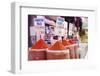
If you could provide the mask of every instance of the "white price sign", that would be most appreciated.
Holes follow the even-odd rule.
[[[65,20],[63,19],[65,18],[58,17],[56,21],[56,25],[63,25]]]
[[[34,18],[34,25],[37,26],[45,26],[45,23],[44,18]]]
[[[61,36],[65,35],[64,34],[64,20],[65,22],[64,18],[60,17],[58,17],[56,21],[55,34]]]
[[[39,32],[39,34],[45,34],[45,19],[42,17],[36,17],[38,18],[34,18],[34,24],[36,32]]]

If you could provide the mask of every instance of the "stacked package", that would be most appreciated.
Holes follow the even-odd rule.
[[[69,55],[69,50],[67,49],[66,51],[66,49],[62,44],[60,41],[58,41],[48,49],[47,54],[47,60],[51,60],[60,59],[69,59],[70,58]]]
[[[33,47],[29,49],[28,58],[30,60],[46,60],[46,51],[48,47],[48,46],[43,39],[40,39],[40,40],[36,42],[36,44],[32,46]]]

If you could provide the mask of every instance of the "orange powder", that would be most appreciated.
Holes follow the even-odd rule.
[[[57,41],[54,45],[49,48],[49,50],[65,50],[65,48],[63,44],[59,41]]]
[[[62,44],[65,46],[71,45],[70,44],[69,40],[62,40]]]
[[[48,46],[43,39],[40,39],[40,40],[36,42],[36,44],[32,46],[32,49],[44,49],[48,48]]]

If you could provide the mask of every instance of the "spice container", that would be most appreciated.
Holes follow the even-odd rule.
[[[78,49],[78,45],[75,40],[71,39],[69,41],[71,45],[70,44],[69,50],[70,48],[70,52],[71,56],[70,54],[71,58],[71,59],[75,59],[79,58],[79,54],[77,53]]]
[[[48,47],[48,46],[43,39],[40,39],[40,40],[36,42],[36,44],[32,46],[33,47],[29,49],[28,58],[28,60],[46,60],[46,51]]]
[[[64,39],[63,38],[62,43],[65,47],[67,49],[69,49],[70,57],[70,59],[74,59],[77,58],[77,54],[76,56],[77,53],[76,52],[77,46],[74,41],[73,42],[70,38],[70,40],[68,39]]]
[[[69,54],[69,50],[67,49],[65,49],[65,48],[60,41],[58,41],[53,45],[51,46],[47,52],[47,59],[49,60],[62,59],[69,59],[70,58]]]
[[[75,58],[78,59],[80,58],[80,56],[78,52],[79,46],[76,42],[74,45],[75,54]]]
[[[72,45],[72,44],[68,46],[70,53],[70,59],[74,59],[75,58],[75,54],[74,45]]]
[[[43,49],[38,49],[40,50],[34,49],[29,49],[28,59],[31,60],[46,60],[46,52],[45,51],[47,50]]]

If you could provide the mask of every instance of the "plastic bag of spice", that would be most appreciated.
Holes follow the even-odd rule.
[[[78,49],[78,47],[79,47],[76,41],[72,39],[68,41],[71,43],[69,44],[71,44],[69,49],[70,49],[71,54],[70,52],[71,55],[70,55],[72,59],[78,59],[79,58],[79,54],[77,53]]]
[[[43,39],[39,39],[41,40],[37,41],[35,45],[34,45],[30,48],[29,49],[28,56],[28,60],[46,60],[46,53],[48,46]]]
[[[69,50],[67,49],[65,49],[65,48],[60,41],[57,41],[55,44],[50,47],[47,51],[47,59],[49,60],[62,59],[69,59],[70,58],[69,54]]]
[[[66,39],[62,40],[62,44],[64,45],[66,49],[69,49],[70,54],[70,58],[73,59],[79,58],[79,55],[78,57],[77,52],[78,46],[74,40],[71,39],[67,40],[69,39],[65,40]]]
[[[46,49],[37,49],[39,50],[35,49],[29,49],[28,60],[46,60]]]

